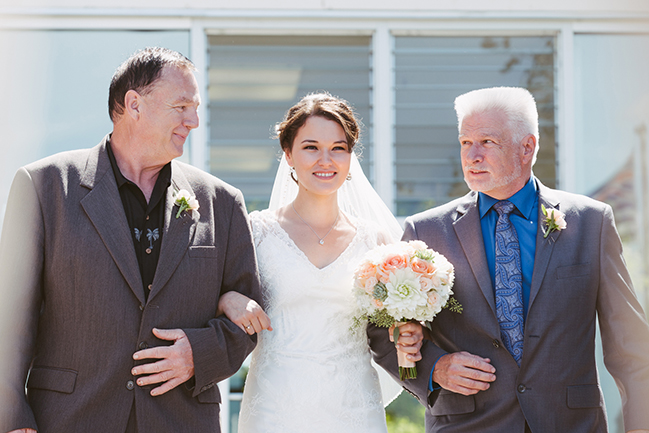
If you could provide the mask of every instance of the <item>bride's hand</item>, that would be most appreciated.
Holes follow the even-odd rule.
[[[270,319],[261,307],[257,302],[236,291],[230,291],[220,296],[218,304],[217,315],[225,314],[228,318],[245,332],[251,335],[260,332],[265,329],[272,331]]]
[[[422,324],[414,322],[408,322],[399,326],[399,337],[397,343],[399,350],[408,354],[407,358],[412,361],[416,362],[422,359],[420,351],[424,337]],[[390,340],[393,341],[393,334],[394,326],[389,329]]]

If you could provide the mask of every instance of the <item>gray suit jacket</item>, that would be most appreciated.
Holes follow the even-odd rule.
[[[494,292],[484,250],[476,192],[446,204],[406,219],[404,240],[420,239],[448,258],[455,267],[455,296],[464,308],[463,315],[444,310],[433,321],[432,341],[426,341],[422,351],[424,359],[418,363],[419,377],[403,385],[427,405],[426,432],[523,432],[525,420],[534,432],[603,432],[607,430],[603,399],[596,370],[595,351],[596,318],[600,324],[606,366],[616,380],[623,398],[626,430],[649,427],[649,325],[634,292],[622,255],[622,246],[614,224],[612,211],[609,206],[586,197],[550,189],[539,183],[540,204],[566,213],[567,228],[544,239],[540,228],[544,216],[540,214],[529,308],[525,329],[524,352],[520,369],[500,341],[500,332],[495,310]],[[429,394],[427,384],[434,362],[444,353],[465,351],[490,359],[496,370],[497,379],[488,390],[472,396],[465,396],[442,389]],[[394,371],[395,361],[390,346],[380,343],[383,333],[370,329],[376,361]]]
[[[0,245],[0,285],[3,349],[0,358],[0,431],[30,427],[42,432],[124,432],[134,400],[139,432],[219,431],[219,392],[216,383],[234,374],[257,342],[228,320],[215,315],[220,294],[233,289],[260,301],[259,280],[250,229],[241,192],[205,172],[173,160],[171,186],[167,195],[161,251],[153,285],[146,301],[130,232],[103,139],[95,148],[59,154],[20,168],[12,185]],[[150,387],[132,387],[132,354],[141,348],[172,344],[155,339],[153,328],[181,328],[187,333],[193,352],[195,375],[190,381],[159,397],[149,396]],[[173,190],[185,189],[196,195],[200,205],[199,212],[185,212],[176,220]],[[28,370],[27,399],[24,392]]]

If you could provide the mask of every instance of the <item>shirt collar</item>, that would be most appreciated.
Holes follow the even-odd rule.
[[[109,136],[106,142],[106,148],[108,156],[110,161],[111,167],[115,177],[117,184],[119,190],[124,184],[128,183],[128,179],[125,178],[121,172],[117,164],[112,148],[110,141],[111,137]]]
[[[514,204],[519,213],[528,220],[532,219],[532,214],[535,202],[538,196],[538,188],[534,176],[532,175],[526,184],[517,192],[507,200]],[[479,197],[478,204],[481,218],[483,218],[495,203],[501,201],[479,191],[478,195]]]
[[[111,137],[109,136],[106,143],[106,147],[108,155],[118,188],[119,189],[125,184],[135,184],[123,176],[116,161],[110,142]],[[166,189],[171,183],[171,162],[168,162],[159,172],[154,189],[158,189],[160,185]]]

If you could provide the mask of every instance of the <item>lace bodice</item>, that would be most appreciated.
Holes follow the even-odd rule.
[[[349,245],[334,262],[321,269],[314,266],[281,227],[272,212],[263,211],[250,214],[267,311],[273,328],[272,332],[265,331],[260,334],[258,346],[253,353],[249,374],[245,387],[240,417],[239,432],[330,432],[335,431],[386,432],[382,398],[377,374],[370,363],[370,355],[364,328],[351,330],[355,304],[351,290],[353,271],[366,251],[377,245],[377,230],[367,223],[357,220],[353,221],[357,231]]]

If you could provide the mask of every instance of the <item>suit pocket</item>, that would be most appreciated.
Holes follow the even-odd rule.
[[[220,392],[218,386],[215,385],[200,393],[196,397],[200,403],[217,403],[215,404],[221,403],[221,399]]]
[[[475,401],[474,396],[466,396],[448,391],[442,389],[440,393],[431,409],[431,413],[436,416],[455,415],[471,413],[475,411]]]
[[[556,275],[557,279],[575,278],[577,277],[586,276],[590,274],[591,268],[589,263],[582,264],[569,266],[558,267],[556,270]]]
[[[77,372],[73,370],[49,367],[34,366],[30,371],[27,384],[27,388],[49,390],[69,394],[73,392],[76,384]]]
[[[572,409],[585,408],[595,408],[603,406],[603,403],[600,389],[598,385],[594,384],[587,385],[575,385],[567,387],[567,406]]]
[[[189,246],[189,257],[194,258],[213,258],[217,257],[217,250],[215,246]]]

